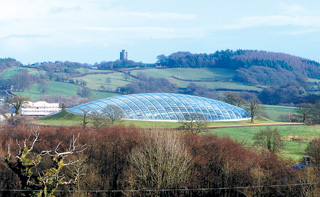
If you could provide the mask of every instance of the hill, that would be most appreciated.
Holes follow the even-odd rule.
[[[189,52],[179,52],[166,56],[162,55],[158,56],[158,63],[164,66],[172,68],[174,67],[195,68],[222,68],[235,70],[236,74],[233,78],[233,80],[253,85],[282,85],[287,83],[290,81],[295,81],[310,78],[320,79],[320,64],[317,62],[303,58],[282,53],[248,50],[239,50],[235,51],[229,50],[224,51],[220,51],[210,54],[193,54]]]
[[[281,53],[247,50],[226,50],[208,54],[193,54],[189,52],[177,52],[167,56],[159,55],[157,64],[146,64],[129,61],[123,61],[103,62],[92,65],[66,61],[46,62],[36,63],[29,65],[23,65],[13,59],[0,59],[0,89],[5,90],[13,89],[14,93],[30,97],[34,99],[44,99],[59,103],[63,100],[75,100],[66,98],[56,99],[57,95],[63,95],[67,97],[77,96],[94,100],[122,94],[154,92],[170,92],[195,95],[219,99],[224,92],[231,91],[241,93],[246,99],[257,95],[264,104],[279,105],[277,104],[294,105],[303,102],[314,102],[319,99],[320,85],[319,63],[299,57]],[[68,108],[80,102],[70,102]]]

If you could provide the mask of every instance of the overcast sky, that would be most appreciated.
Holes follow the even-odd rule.
[[[286,53],[314,60],[320,61],[320,1],[316,0],[225,0],[73,0],[0,0],[0,58],[11,57],[25,64],[46,61],[73,61],[92,64],[103,61],[113,61],[119,58],[119,52],[123,49],[127,49],[129,59],[139,62],[152,63],[156,62],[156,57],[161,54],[167,55],[179,51],[189,51],[193,53],[213,53],[218,50],[233,49],[231,50],[244,49],[261,50]]]

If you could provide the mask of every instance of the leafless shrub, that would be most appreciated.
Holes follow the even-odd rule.
[[[155,129],[157,130],[143,132],[141,137],[144,141],[143,145],[134,149],[129,157],[130,170],[129,171],[129,177],[128,181],[131,188],[139,189],[144,188],[157,189],[155,190],[170,188],[176,188],[180,187],[190,179],[190,168],[192,164],[191,157],[189,153],[186,149],[181,139],[181,133],[170,131],[163,131]]]

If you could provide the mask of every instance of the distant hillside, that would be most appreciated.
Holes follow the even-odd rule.
[[[317,62],[302,58],[282,53],[248,50],[239,50],[235,51],[229,50],[220,51],[210,54],[193,54],[189,52],[177,52],[168,56],[162,55],[158,56],[158,64],[167,67],[202,68],[225,68],[235,70],[236,74],[232,80],[252,85],[284,85],[291,81],[303,81],[307,78],[311,78],[320,79],[320,64]]]
[[[151,64],[138,63],[130,60],[124,61],[120,60],[96,63],[92,65],[66,61],[44,62],[24,65],[12,58],[0,59],[0,90],[11,90],[16,94],[38,99],[52,100],[56,102],[63,102],[71,107],[78,102],[72,102],[75,96],[94,100],[122,94],[158,92],[170,92],[194,95],[217,99],[226,91],[240,92],[246,98],[257,95],[264,104],[276,105],[278,104],[293,105],[304,102],[314,102],[320,99],[320,64],[314,61],[282,53],[248,50],[226,50],[208,54],[193,54],[189,52],[177,52],[167,56],[159,54],[157,63]],[[63,94],[66,98],[59,98]]]
[[[0,72],[1,72],[6,69],[8,68],[21,66],[22,64],[14,59],[12,58],[0,58]]]

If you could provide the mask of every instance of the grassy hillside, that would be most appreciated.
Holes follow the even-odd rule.
[[[187,87],[190,81],[183,81],[183,79],[196,80],[219,80],[219,82],[193,82],[198,85],[205,86],[212,89],[233,89],[248,90],[261,91],[261,87],[250,86],[232,82],[231,78],[234,76],[235,72],[229,69],[220,69],[222,68],[212,69],[177,68],[159,69],[149,68],[151,69],[139,70],[133,70],[129,72],[133,75],[137,75],[141,72],[147,75],[159,78],[161,77],[165,78],[183,88]],[[108,74],[90,74],[80,77],[76,77],[72,78],[74,81],[79,80],[85,81],[87,83],[86,87],[89,87],[92,91],[91,99],[100,99],[118,95],[119,94],[105,92],[101,92],[102,89],[111,91],[115,91],[119,87],[123,86],[137,79],[127,76],[120,72],[115,72]],[[49,90],[47,94],[51,95],[58,94],[69,96],[76,95],[77,89],[82,86],[69,83],[49,81],[47,83]],[[42,96],[38,89],[38,85],[34,84],[31,89],[24,92],[14,92],[17,94],[30,97],[31,99]],[[19,72],[24,67],[13,67],[2,72],[1,75],[7,78]],[[83,68],[80,68],[76,70],[82,73],[93,72],[102,72],[102,70],[95,70]],[[43,71],[39,72],[34,68],[27,68],[31,74],[41,75],[39,74]],[[180,78],[181,80],[176,79],[171,76]]]
[[[177,77],[182,79],[193,80],[218,80],[222,82],[194,82],[198,85],[204,85],[208,87],[213,89],[218,88],[237,89],[248,90],[253,90],[260,91],[262,88],[252,86],[244,85],[239,83],[235,83],[229,80],[234,76],[234,71],[229,69],[203,69],[181,68],[156,69],[152,69],[138,70],[134,70],[130,72],[133,75],[138,75],[138,73],[143,73],[149,76],[160,78],[165,78],[181,87],[185,87],[191,82],[179,80],[172,78],[172,76]],[[130,77],[126,80],[123,73],[115,72],[117,73],[105,74],[91,74],[81,77],[74,78],[74,80],[83,80],[87,82],[87,86],[93,89],[98,89],[102,86],[114,90],[118,87],[123,86],[134,80]],[[110,78],[111,83],[106,83],[106,78]],[[91,72],[91,70],[88,71]]]
[[[117,73],[105,74],[90,74],[82,77],[72,78],[75,80],[83,80],[87,82],[87,87],[89,87],[92,89],[96,89],[96,90],[100,89],[101,86],[104,86],[106,88],[111,88],[109,89],[115,91],[117,87],[123,86],[129,83],[132,79],[125,80],[124,78],[124,74],[123,73],[115,72]],[[107,83],[106,79],[109,78],[111,83]]]
[[[47,82],[48,88],[49,90],[47,94],[50,95],[55,95],[59,94],[69,96],[75,96],[77,91],[81,86],[73,84],[61,82],[52,81],[48,82]],[[39,85],[38,84],[34,84],[30,90],[23,92],[14,92],[15,94],[24,96],[28,96],[32,99],[43,96],[42,95],[38,89]],[[110,97],[117,96],[119,95],[115,93],[103,92],[93,90],[90,97],[92,100],[96,100]]]
[[[38,71],[38,70],[33,68],[17,67],[14,67],[7,69],[0,73],[0,75],[3,79],[7,79],[14,75],[18,74],[21,70],[27,69],[29,74],[38,75],[38,77],[41,73],[45,73],[42,71]]]
[[[47,82],[47,83],[49,91],[48,92],[49,95],[60,94],[68,96],[76,95],[77,90],[80,86],[68,83],[67,83],[52,81]],[[13,92],[16,94],[24,96],[28,96],[32,99],[42,96],[42,95],[38,89],[38,84],[34,84],[30,90],[23,92]]]
[[[236,83],[231,80],[235,74],[235,71],[230,69],[214,68],[200,68],[202,69],[196,68],[169,68],[165,69],[155,69],[137,70],[131,71],[131,75],[136,75],[140,72],[152,77],[161,78],[167,78],[171,82],[176,84],[180,87],[187,87],[190,81],[182,81],[185,80],[217,80],[220,82],[193,82],[198,85],[205,86],[212,89],[221,89],[219,88],[228,89],[233,89],[248,90],[261,91],[260,87],[245,85],[240,83]],[[176,77],[183,80],[176,79],[172,77]]]
[[[168,78],[172,76],[174,76],[182,79],[199,80],[215,80],[228,81],[235,75],[235,71],[229,69],[213,68],[210,69],[208,68],[199,69],[195,68],[169,68],[165,69],[155,69],[139,70],[131,71],[131,74],[135,75],[139,72],[144,73],[150,76],[157,77],[161,77]]]

